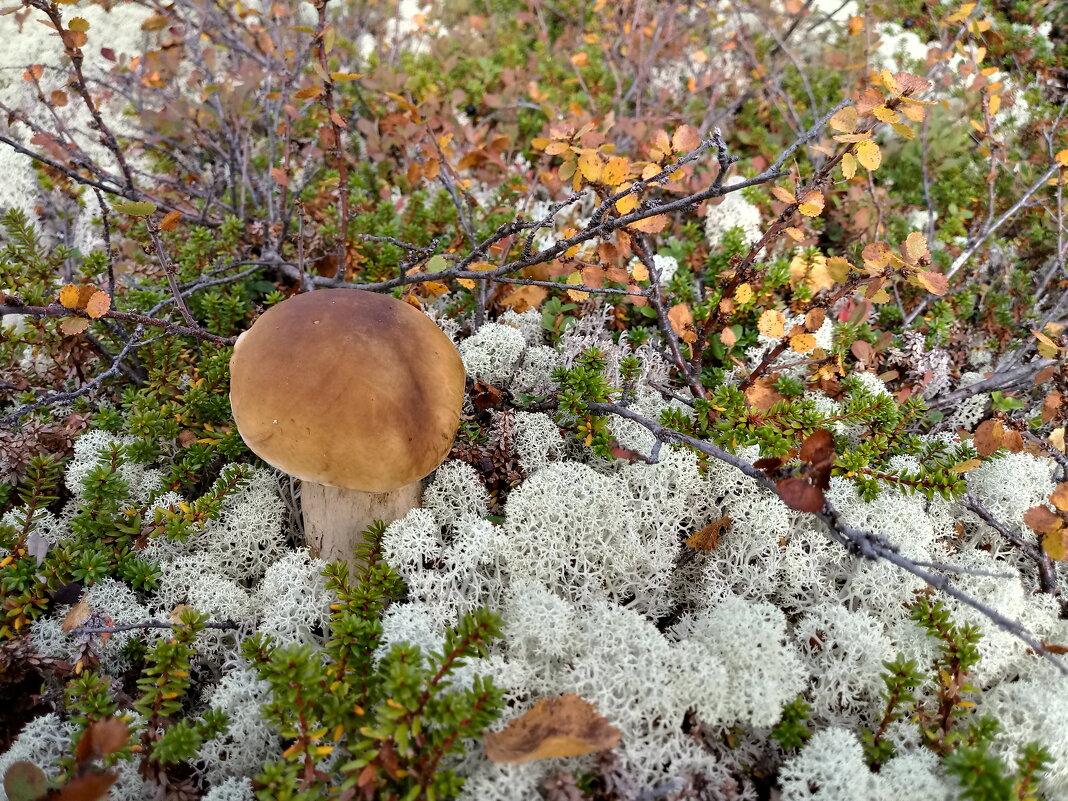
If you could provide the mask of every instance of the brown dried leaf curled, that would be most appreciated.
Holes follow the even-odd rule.
[[[685,540],[685,546],[695,550],[710,551],[718,547],[719,538],[723,532],[730,528],[732,521],[729,516],[724,516],[705,526]]]
[[[607,720],[598,714],[594,706],[577,695],[572,694],[538,700],[532,709],[512,721],[499,733],[488,732],[483,736],[487,759],[499,763],[520,764],[534,759],[573,756],[611,749],[617,746],[621,737],[620,730],[608,724]]]
[[[777,481],[777,490],[780,497],[787,506],[795,510],[812,513],[821,511],[824,504],[824,492],[803,477],[791,477]]]

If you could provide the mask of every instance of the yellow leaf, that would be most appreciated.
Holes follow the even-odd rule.
[[[833,139],[838,142],[845,143],[854,143],[871,140],[873,134],[868,130],[867,132],[852,134],[839,134],[834,136]]]
[[[880,71],[879,78],[881,83],[891,94],[896,95],[902,94],[894,77],[887,69],[883,69]]]
[[[928,254],[928,246],[926,237],[920,232],[914,231],[908,235],[905,243],[907,256],[913,261],[917,261]]]
[[[1054,341],[1044,334],[1036,330],[1031,331],[1038,341],[1037,349],[1040,356],[1047,358],[1057,358],[1059,353],[1059,347]]]
[[[958,474],[967,472],[981,466],[982,462],[978,459],[970,459],[956,464],[949,468],[950,473]]]
[[[60,290],[59,297],[60,304],[69,309],[79,308],[82,304],[79,302],[80,296],[80,288],[75,285],[66,285]]]
[[[825,203],[824,195],[817,191],[813,191],[806,194],[799,205],[798,210],[804,215],[810,217],[815,217],[822,213]]]
[[[788,227],[783,230],[789,237],[795,241],[800,241],[806,237],[803,231],[795,227]]]
[[[63,320],[60,324],[60,329],[65,335],[72,336],[81,333],[87,329],[89,324],[88,320],[84,318],[69,318]]]
[[[1062,166],[1068,167],[1068,149],[1064,149],[1056,153],[1055,158],[1056,162]]]
[[[848,134],[854,131],[859,120],[859,115],[855,106],[847,106],[834,113],[829,121],[829,125],[834,129]]]
[[[609,186],[616,186],[622,183],[626,179],[630,166],[628,159],[619,155],[610,159],[601,172],[601,178],[602,182]]]
[[[90,23],[85,19],[81,17],[73,17],[68,23],[68,28],[73,31],[77,31],[84,32],[90,30]]]
[[[778,338],[782,337],[784,332],[785,320],[781,312],[773,309],[768,309],[760,317],[758,321],[758,329],[761,334],[770,338]]]
[[[857,158],[861,165],[870,171],[876,170],[879,166],[881,162],[881,152],[877,144],[870,140],[857,143],[856,152]]]
[[[790,346],[796,353],[803,354],[809,352],[816,346],[816,339],[812,334],[806,333],[801,333],[795,335],[790,338]]]
[[[644,281],[649,279],[650,275],[648,270],[642,262],[638,261],[631,270],[631,278],[636,282]]]
[[[360,73],[356,73],[335,71],[329,73],[332,80],[339,83],[357,80],[364,77],[364,75]]]
[[[591,182],[597,181],[601,178],[602,166],[600,156],[595,153],[587,153],[580,156],[578,160],[578,167],[585,179]]]
[[[907,140],[911,140],[915,138],[915,133],[909,126],[899,122],[891,124],[894,131]]]
[[[843,283],[847,278],[852,265],[848,260],[842,257],[835,256],[827,259],[826,266],[829,278],[836,283]]]
[[[657,164],[653,163],[649,163],[642,169],[641,178],[643,181],[647,181],[661,172],[662,168]]]
[[[773,195],[782,202],[787,203],[795,203],[796,199],[793,193],[782,187],[776,186],[772,188]]]
[[[1001,103],[1001,96],[996,94],[989,97],[988,104],[989,113],[994,116],[999,111]]]
[[[926,115],[926,110],[924,106],[912,104],[903,104],[901,110],[905,117],[914,122],[922,122]]]
[[[102,317],[110,309],[111,303],[111,298],[106,292],[100,291],[96,291],[90,298],[86,306],[86,311],[89,317],[96,319]]]
[[[569,58],[572,64],[577,67],[584,67],[588,65],[589,61],[589,57],[587,53],[583,51],[574,54]]]
[[[560,141],[552,141],[545,148],[545,153],[549,155],[559,155],[570,151],[571,147],[568,143]]]
[[[851,153],[846,152],[843,156],[841,162],[841,166],[844,178],[848,180],[852,179],[856,175],[857,165],[856,157]]]
[[[323,87],[317,84],[300,90],[294,93],[293,97],[297,99],[310,99],[319,97],[323,92]]]
[[[848,21],[848,27],[849,35],[853,36],[857,35],[864,30],[865,22],[863,17],[854,15],[850,17]]]
[[[545,137],[537,137],[533,139],[532,138],[531,143],[532,147],[536,150],[543,150],[550,144],[551,140]]]
[[[629,194],[617,200],[615,205],[618,212],[622,215],[628,214],[635,210],[639,204],[639,196],[636,194]],[[620,187],[621,190],[625,187]]]
[[[883,105],[875,108],[872,113],[875,117],[882,122],[889,123],[894,123],[899,121],[900,117],[897,112]]]
[[[754,294],[751,285],[747,282],[739,285],[736,289],[734,295],[735,301],[740,304],[744,304],[748,302],[752,299]]]
[[[976,2],[966,2],[958,10],[946,17],[944,21],[951,24],[964,21],[971,15],[977,4]]]
[[[589,293],[584,291],[576,290],[567,290],[567,293],[572,300],[581,301],[589,297]],[[581,273],[577,272],[567,275],[566,282],[569,285],[580,285],[583,283]]]

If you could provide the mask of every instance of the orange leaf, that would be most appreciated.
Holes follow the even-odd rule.
[[[685,124],[677,128],[672,138],[672,147],[676,153],[683,153],[691,151],[697,148],[702,141],[695,127]]]
[[[175,230],[179,221],[180,221],[182,214],[180,211],[170,211],[161,220],[159,224],[160,229],[167,232],[171,232]]]
[[[86,311],[89,316],[94,319],[100,318],[106,314],[110,308],[111,304],[111,298],[106,292],[100,291],[96,291],[91,297],[86,305]]]
[[[719,539],[723,532],[731,527],[732,519],[728,516],[724,516],[705,526],[686,539],[683,543],[688,547],[695,550],[708,551],[715,549],[718,545]]]
[[[781,312],[773,309],[769,309],[762,313],[758,321],[758,329],[761,334],[770,338],[779,338],[783,336],[784,330],[785,320]]]
[[[948,280],[945,275],[937,272],[921,270],[915,274],[915,278],[922,287],[933,294],[941,296],[944,295],[948,288]]]
[[[1024,522],[1033,530],[1037,533],[1044,534],[1048,534],[1059,530],[1064,527],[1064,521],[1061,516],[1056,514],[1043,505],[1038,505],[1027,510],[1023,516]]]
[[[795,195],[783,187],[777,186],[772,188],[772,192],[775,197],[782,202],[790,204],[796,202]]]
[[[666,215],[655,215],[630,224],[628,227],[646,233],[658,233],[666,228],[671,219]]]
[[[59,326],[62,333],[69,336],[77,335],[85,331],[88,328],[89,322],[86,318],[67,318],[62,321]]]
[[[578,160],[578,167],[585,179],[592,182],[598,181],[600,179],[603,165],[599,156],[595,153],[585,153],[580,156]]]
[[[521,764],[534,759],[575,756],[614,748],[620,742],[621,732],[596,712],[594,706],[576,694],[539,699],[532,709],[512,721],[499,733],[487,732],[483,737],[487,759],[497,763]]]
[[[808,333],[801,333],[795,335],[790,338],[790,347],[797,353],[802,354],[810,352],[816,345],[816,341],[814,336]]]
[[[693,316],[691,311],[686,304],[683,303],[674,305],[668,312],[668,319],[674,331],[683,342],[692,343],[696,341],[696,334],[693,330]]]

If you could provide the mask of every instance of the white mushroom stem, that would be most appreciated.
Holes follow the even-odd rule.
[[[356,546],[363,541],[362,533],[374,520],[381,520],[388,524],[404,516],[411,509],[420,506],[422,493],[421,479],[388,492],[372,493],[327,486],[308,481],[302,482],[301,499],[306,543],[312,556],[328,561],[340,560],[355,565],[354,553]]]

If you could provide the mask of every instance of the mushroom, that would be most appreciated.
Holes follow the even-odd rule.
[[[421,481],[444,460],[451,448],[459,423],[465,387],[465,369],[455,346],[433,321],[406,303],[387,295],[352,289],[327,289],[296,295],[269,309],[237,340],[231,360],[231,404],[238,431],[249,448],[269,464],[300,479],[306,542],[313,555],[328,560],[351,560],[362,531],[374,520],[392,522],[421,503]]]

